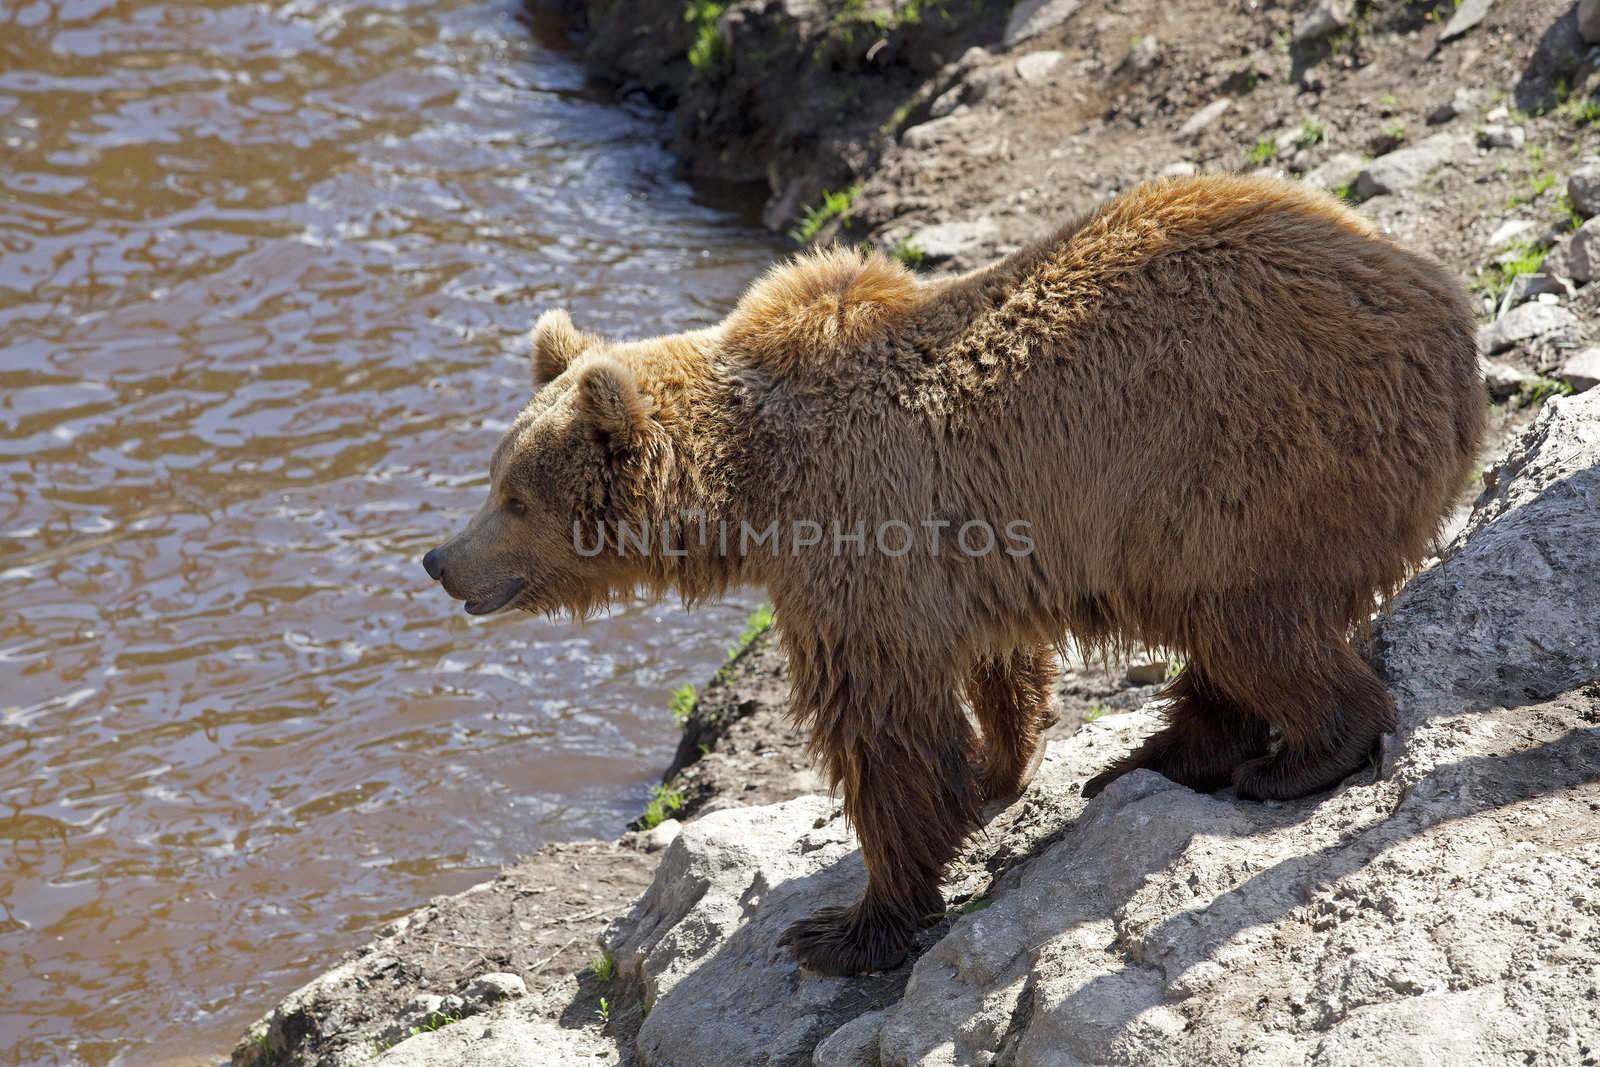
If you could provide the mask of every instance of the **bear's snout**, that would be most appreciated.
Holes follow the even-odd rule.
[[[437,548],[427,552],[422,558],[422,566],[431,579],[437,581],[442,580],[444,571],[443,563]]]

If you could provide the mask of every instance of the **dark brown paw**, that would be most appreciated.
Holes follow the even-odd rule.
[[[807,918],[790,926],[780,940],[780,944],[790,947],[801,967],[824,975],[841,976],[864,974],[891,969],[905,960],[913,932],[890,924],[867,922],[857,906],[821,909]]]
[[[1038,744],[1027,764],[1019,771],[1014,769],[1000,770],[992,769],[992,763],[986,759],[984,769],[978,774],[978,790],[980,801],[980,823],[986,823],[1021,798],[1032,781],[1042,763],[1045,750],[1044,744]]]
[[[1236,768],[1233,775],[1233,785],[1237,797],[1249,800],[1293,800],[1333,788],[1362,764],[1326,756],[1308,756],[1287,747],[1272,754],[1247,761]]]

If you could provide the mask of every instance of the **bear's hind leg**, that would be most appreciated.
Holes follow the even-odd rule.
[[[1241,764],[1233,774],[1236,795],[1246,799],[1295,799],[1333,787],[1364,763],[1381,734],[1395,727],[1395,707],[1391,696],[1372,668],[1343,641],[1323,651],[1318,670],[1286,679],[1263,695],[1259,706],[1281,735],[1276,751]]]
[[[1050,646],[1038,646],[979,661],[966,681],[966,693],[984,737],[978,775],[978,793],[987,817],[1019,798],[1037,770],[1042,751],[1038,738],[1047,721],[1056,667],[1054,654]]]
[[[1200,667],[1191,662],[1161,694],[1169,703],[1165,713],[1167,724],[1138,748],[1084,784],[1083,795],[1093,797],[1118,778],[1136,769],[1149,769],[1200,792],[1211,792],[1229,785],[1236,767],[1268,751],[1270,741],[1267,723],[1230,700],[1210,682]]]

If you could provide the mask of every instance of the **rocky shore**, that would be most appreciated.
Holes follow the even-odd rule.
[[[970,842],[944,887],[948,911],[898,970],[851,980],[802,975],[776,939],[800,913],[854,896],[864,878],[858,850],[784,715],[785,663],[761,631],[686,705],[685,739],[650,811],[618,841],[552,845],[471,892],[431,902],[268,1012],[233,1051],[234,1065],[784,1064],[849,1065],[1593,1063],[1600,1058],[1600,626],[1600,283],[1600,10],[1559,0],[1392,2],[868,0],[559,0],[596,75],[672,109],[672,140],[694,175],[766,181],[768,225],[810,240],[868,241],[925,271],[963,270],[1011,250],[1108,196],[1158,174],[1257,168],[1297,177],[1348,197],[1386,231],[1439,257],[1479,294],[1497,437],[1477,501],[1466,501],[1441,557],[1409,585],[1380,624],[1374,652],[1400,705],[1401,725],[1381,760],[1328,796],[1278,805],[1199,795],[1141,771],[1085,803],[1079,786],[1150,727],[1164,663],[1074,665],[1062,676],[1046,759],[1030,791]]]

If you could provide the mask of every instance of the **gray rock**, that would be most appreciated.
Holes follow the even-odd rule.
[[[1060,25],[1073,15],[1079,7],[1081,0],[1023,0],[1012,9],[1003,36],[1004,44],[1008,47]]]
[[[1532,221],[1524,219],[1514,219],[1507,221],[1499,226],[1490,237],[1489,246],[1495,249],[1500,249],[1515,242],[1522,241],[1531,235],[1536,230],[1536,225]]]
[[[878,1054],[878,1038],[887,1012],[880,1010],[863,1014],[837,1030],[817,1047],[812,1058],[813,1067],[880,1067],[881,1061]]]
[[[1542,303],[1525,303],[1511,310],[1501,318],[1479,329],[1479,350],[1486,355],[1495,355],[1530,340],[1556,334],[1574,334],[1582,327],[1577,317],[1565,308]]]
[[[1600,214],[1600,164],[1589,164],[1570,175],[1567,184],[1567,193],[1572,206],[1583,218],[1588,219]]]
[[[1462,0],[1440,35],[1440,43],[1447,43],[1464,35],[1479,24],[1485,18],[1495,0]]]
[[[1119,66],[1122,69],[1141,74],[1151,69],[1159,62],[1161,53],[1159,39],[1151,33],[1140,36],[1132,45]]]
[[[1464,139],[1454,132],[1443,132],[1432,136],[1414,145],[1391,152],[1371,162],[1357,177],[1356,193],[1364,199],[1380,195],[1404,192],[1418,186],[1439,167],[1449,162],[1465,145]]]
[[[644,851],[648,853],[655,853],[663,850],[671,844],[682,830],[682,823],[677,819],[668,818],[642,834],[640,843]]]
[[[1159,177],[1184,177],[1196,175],[1200,172],[1200,168],[1195,162],[1187,160],[1180,160],[1165,165],[1159,172]]]
[[[929,114],[932,119],[938,119],[948,116],[961,104],[968,88],[963,84],[957,84],[936,97],[930,107]]]
[[[1296,17],[1293,27],[1293,41],[1297,44],[1304,44],[1324,38],[1349,26],[1354,0],[1315,0],[1311,7]]]
[[[1484,376],[1487,387],[1491,397],[1496,400],[1505,400],[1518,394],[1538,381],[1538,376],[1501,361],[1480,358],[1480,369]]]
[[[1470,114],[1478,108],[1483,96],[1482,90],[1463,86],[1457,88],[1449,102],[1440,105],[1430,112],[1426,120],[1429,125],[1441,124],[1462,115]]]
[[[1192,115],[1180,126],[1176,134],[1177,139],[1181,141],[1191,141],[1225,113],[1232,106],[1232,99],[1228,97],[1219,97]]]
[[[874,991],[885,1001],[897,993],[905,975],[888,974],[847,982],[802,974],[789,953],[777,943],[787,926],[821,906],[849,904],[865,883],[865,869],[837,805],[818,797],[805,797],[774,806],[722,810],[689,823],[664,854],[650,890],[605,935],[605,946],[616,962],[617,976],[639,989],[646,1012],[636,1043],[641,1065],[799,1063],[826,1035],[874,1004],[862,1002]]]
[[[921,229],[912,235],[911,240],[930,262],[936,262],[983,250],[994,244],[999,238],[998,228],[992,219],[985,217],[976,220],[941,223]]]
[[[960,137],[968,131],[968,122],[964,116],[952,114],[915,125],[904,130],[900,137],[901,143],[912,149],[925,150],[937,147]]]
[[[1578,30],[1584,41],[1591,45],[1600,45],[1600,0],[1580,0],[1577,9]]]
[[[1341,152],[1330,157],[1306,174],[1302,180],[1308,184],[1330,192],[1339,189],[1352,187],[1363,167],[1361,157],[1353,153]]]
[[[1507,148],[1520,149],[1526,141],[1526,133],[1523,127],[1517,125],[1491,124],[1478,129],[1476,138],[1478,145],[1485,148]]]
[[[1065,58],[1061,51],[1037,51],[1023,56],[1016,61],[1016,70],[1019,77],[1025,84],[1038,85],[1046,83]]]
[[[467,1000],[490,1004],[526,996],[528,991],[525,982],[519,975],[502,972],[492,972],[478,976],[470,985],[466,994]]]
[[[1565,275],[1580,283],[1585,283],[1600,279],[1600,216],[1589,220],[1573,234],[1563,242],[1557,264]]]
[[[1165,660],[1130,664],[1125,673],[1125,679],[1129,684],[1137,686],[1155,684],[1162,682],[1167,678],[1169,665]]]
[[[1557,377],[1572,388],[1576,392],[1582,393],[1600,386],[1600,348],[1590,347],[1567,359]]]
[[[383,1067],[519,1067],[523,1065],[592,1065],[596,1067],[615,1067],[622,1059],[612,1042],[598,1040],[586,1031],[570,1029],[517,1008],[471,1017],[434,1031],[424,1031],[386,1050],[376,1062]],[[371,1062],[370,1053],[364,1050],[365,1062]],[[352,1067],[363,1060],[350,1060]]]
[[[1558,301],[1570,297],[1570,291],[1565,281],[1555,274],[1540,272],[1517,276],[1508,287],[1500,305],[1499,313],[1501,317],[1515,307],[1541,297],[1555,297]]]

